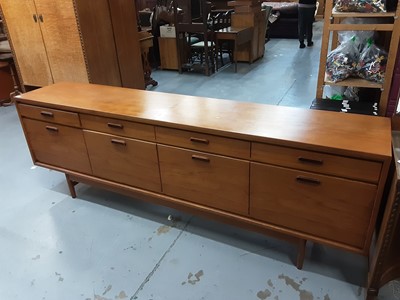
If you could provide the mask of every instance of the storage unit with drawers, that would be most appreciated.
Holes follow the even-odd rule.
[[[98,85],[73,83],[59,83],[17,96],[17,107],[34,163],[66,174],[71,193],[75,198],[74,184],[81,182],[99,186],[150,201],[200,214],[239,226],[284,238],[296,243],[299,248],[297,267],[302,268],[305,244],[308,240],[361,254],[368,255],[391,158],[391,135],[390,120],[386,118],[275,106],[153,92]]]

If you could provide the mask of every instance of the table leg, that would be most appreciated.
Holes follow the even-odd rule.
[[[70,193],[72,198],[76,198],[77,197],[75,189],[75,185],[79,182],[76,182],[70,179],[70,177],[67,173],[66,175],[65,173],[66,179]]]
[[[234,49],[233,53],[234,57],[235,69],[235,73],[237,73],[237,53],[235,53],[237,48],[237,41],[235,37],[234,44]]]

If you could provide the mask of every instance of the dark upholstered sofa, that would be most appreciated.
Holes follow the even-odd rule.
[[[268,33],[268,38],[298,38],[298,2],[262,2],[262,6],[271,6],[272,10],[269,27]]]

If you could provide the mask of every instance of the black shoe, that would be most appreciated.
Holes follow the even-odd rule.
[[[311,47],[315,44],[312,42],[313,41],[307,43],[308,48],[309,47]]]
[[[304,43],[300,43],[299,49],[300,48],[302,49],[305,48],[305,44]]]

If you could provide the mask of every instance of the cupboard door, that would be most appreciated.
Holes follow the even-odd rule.
[[[91,168],[82,131],[81,129],[73,128],[67,126],[34,120],[22,118],[22,120],[34,163],[39,162],[74,171],[91,174]]]
[[[35,0],[44,42],[46,49],[50,67],[53,77],[54,83],[62,81],[82,82],[83,83],[88,82],[88,77],[77,23],[75,13],[73,2],[72,0],[57,1],[39,0]]]
[[[255,163],[251,163],[250,182],[250,215],[255,218],[266,222],[310,235],[316,238],[322,238],[356,247],[360,249],[364,248],[377,189],[376,185],[296,170]]]
[[[181,149],[173,147],[158,145],[158,149],[163,192],[168,195],[191,201],[196,203],[223,210],[244,215],[248,215],[249,167],[249,162],[241,160],[195,151]]]
[[[117,136],[84,130],[84,134],[94,175],[106,179],[136,187],[159,192],[161,191],[160,175],[158,165],[156,144]]]
[[[33,0],[0,0],[1,8],[5,19],[16,61],[18,67],[21,75],[21,80],[24,85],[43,86],[53,83],[52,76],[49,66],[40,28],[40,24]],[[52,5],[56,5],[57,1]]]

